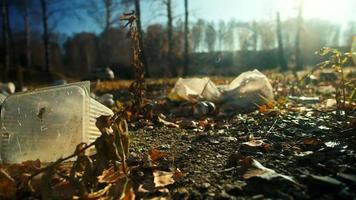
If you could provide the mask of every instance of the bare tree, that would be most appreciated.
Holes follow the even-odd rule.
[[[301,40],[302,22],[303,18],[302,20],[303,1],[304,0],[300,0],[300,3],[298,9],[297,27],[297,30],[295,44],[295,55],[296,69],[298,70],[302,69],[303,65],[303,63],[301,55],[301,46],[300,48]]]
[[[8,0],[3,0],[1,1],[2,5],[2,15],[3,33],[3,38],[5,46],[5,53],[4,51],[5,61],[3,77],[3,81],[7,81],[8,79],[8,73],[10,68],[11,62],[11,51],[10,47],[11,33],[9,18]]]
[[[223,49],[224,43],[224,39],[226,32],[226,26],[224,21],[220,21],[219,23],[218,36],[218,47],[221,52],[224,48]]]
[[[188,7],[188,0],[184,0],[185,17],[184,26],[184,59],[183,72],[183,76],[187,76],[188,75],[189,65],[189,42],[188,38],[189,30],[188,23],[189,25],[188,16],[189,18]]]
[[[44,44],[45,60],[45,70],[48,75],[50,75],[51,71],[50,60],[49,38],[48,19],[48,0],[40,0],[41,4],[42,17],[43,29],[43,40]]]
[[[30,69],[31,67],[31,36],[30,17],[30,2],[32,1],[26,0],[14,0],[14,4],[16,9],[20,12],[25,23],[24,24],[25,35],[26,41],[26,65],[27,69]]]
[[[192,48],[193,52],[198,51],[201,46],[203,35],[203,34],[205,23],[203,19],[198,19],[198,20],[194,25],[192,29]]]
[[[101,44],[103,54],[103,61],[104,65],[109,65],[110,63],[110,49],[108,48],[111,42],[109,38],[109,31],[114,25],[115,24],[119,22],[119,17],[121,13],[119,12],[120,2],[117,0],[89,0],[86,2],[90,5],[87,6],[87,11],[89,16],[94,19],[98,26],[102,27],[102,35],[103,40]]]
[[[287,64],[284,55],[284,50],[282,36],[281,24],[280,20],[280,16],[279,12],[277,12],[276,17],[276,26],[277,24],[276,30],[277,34],[278,48],[278,58],[279,64],[282,70],[287,70]]]
[[[208,51],[211,52],[215,51],[215,47],[217,35],[216,31],[214,27],[214,24],[212,23],[208,23],[206,27],[205,36],[205,40],[207,47]]]
[[[234,37],[235,39],[235,26],[236,24],[234,20],[230,20],[232,21],[229,21],[227,27],[228,27],[226,32],[224,42],[225,46],[229,51],[233,51],[235,47],[235,43],[233,42],[235,42]]]
[[[168,63],[171,73],[172,76],[175,77],[178,75],[178,71],[175,64],[174,60],[173,51],[174,47],[173,32],[173,24],[172,9],[172,5],[171,0],[164,0],[163,3],[165,4],[167,12],[167,29],[168,47]]]

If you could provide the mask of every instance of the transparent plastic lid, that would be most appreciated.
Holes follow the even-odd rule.
[[[101,134],[95,126],[95,119],[101,115],[113,115],[112,111],[89,97],[90,92],[89,90],[90,82],[81,82],[77,83],[51,87],[28,92],[11,95],[4,100],[1,110],[1,132],[2,136],[1,147],[1,157],[4,162],[19,162],[27,160],[39,159],[44,162],[49,162],[68,155],[72,154],[77,144],[81,142],[90,142],[96,139]]]

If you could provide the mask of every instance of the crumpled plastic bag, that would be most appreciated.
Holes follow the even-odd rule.
[[[250,111],[273,100],[274,98],[273,89],[267,77],[256,69],[256,70],[244,72],[236,78],[228,85],[223,87],[219,86],[220,90],[218,88],[209,78],[186,78],[188,79],[179,78],[174,87],[168,96],[172,100],[185,100],[190,101],[205,100],[214,102],[220,105],[222,110],[237,110],[242,112],[245,111]]]
[[[273,90],[272,86],[266,76],[257,70],[244,72],[232,81],[228,86],[220,98],[220,102],[222,105],[223,109],[238,109],[242,111],[250,111],[259,107],[260,106],[272,101],[274,100]]]
[[[205,78],[184,78],[186,79],[180,78],[178,79],[173,89],[168,96],[171,100],[175,100],[177,101],[182,100],[195,101],[203,99],[209,100],[214,101],[212,100],[216,100],[220,97],[221,93],[215,85],[208,77],[203,77]]]

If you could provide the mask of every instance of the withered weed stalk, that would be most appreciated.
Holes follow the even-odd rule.
[[[340,80],[335,89],[336,89],[335,97],[337,105],[337,111],[339,115],[341,113],[339,112],[347,107],[345,107],[346,103],[346,86],[347,84],[345,78],[344,68],[347,63],[352,59],[352,52],[343,53],[338,50],[333,48],[324,47],[315,53],[319,55],[328,58],[328,59],[316,65],[316,66],[311,72],[309,75],[313,73],[318,69],[321,69],[330,68],[334,71],[340,74]]]
[[[135,75],[135,79],[130,86],[130,90],[131,98],[132,99],[131,104],[127,107],[127,111],[131,113],[133,117],[137,117],[140,113],[142,106],[145,93],[145,74],[144,67],[142,59],[142,52],[140,48],[140,34],[137,27],[137,18],[134,11],[128,13],[124,13],[119,19],[127,22],[125,27],[129,27],[128,35],[131,39],[131,47],[132,51],[131,60],[131,64],[134,69]]]

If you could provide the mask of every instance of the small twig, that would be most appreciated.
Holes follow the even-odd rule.
[[[229,167],[231,168],[227,168],[222,170],[217,171],[213,170],[215,172],[220,173],[232,171],[238,168],[236,167]]]
[[[82,149],[64,158],[59,158],[58,160],[43,168],[31,175],[28,180],[28,184],[30,184],[30,182],[34,177],[47,170],[52,168],[57,165],[63,162],[76,156],[82,152],[83,152],[87,149],[96,144],[97,140],[96,140]]]
[[[274,127],[276,123],[278,120],[277,118],[274,122],[265,135],[266,136],[269,134]]]

